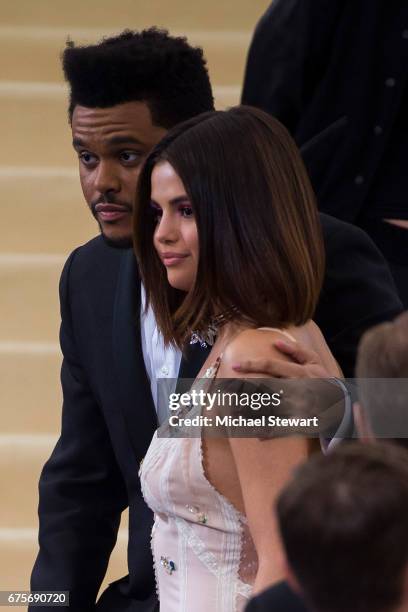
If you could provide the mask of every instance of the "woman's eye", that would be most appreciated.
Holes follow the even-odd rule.
[[[188,218],[188,217],[192,217],[193,215],[194,214],[191,206],[181,206],[179,210],[182,216]]]

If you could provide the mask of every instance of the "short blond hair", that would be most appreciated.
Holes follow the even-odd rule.
[[[393,322],[386,322],[376,326],[367,331],[363,336],[359,344],[357,357],[356,374],[357,378],[408,378],[408,310],[400,315]]]
[[[393,441],[406,446],[408,442],[407,427],[408,410],[406,381],[394,382],[388,379],[408,379],[408,311],[398,316],[393,322],[386,322],[374,327],[365,333],[359,345],[357,357],[356,374],[358,381],[359,399],[370,420],[373,433],[378,437],[386,437]]]

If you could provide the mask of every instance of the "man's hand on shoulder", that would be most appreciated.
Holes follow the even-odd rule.
[[[238,361],[231,366],[234,371],[243,375],[252,374],[262,375],[266,377],[287,378],[328,378],[330,375],[322,363],[320,358],[316,352],[306,348],[299,342],[293,342],[288,340],[276,339],[270,343],[271,351],[270,357],[243,359]],[[276,349],[283,356],[280,358],[276,356]],[[288,361],[287,357],[292,360]]]

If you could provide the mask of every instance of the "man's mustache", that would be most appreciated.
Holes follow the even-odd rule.
[[[99,204],[111,205],[115,205],[124,208],[131,213],[133,209],[132,205],[127,202],[122,202],[124,201],[119,200],[112,195],[108,197],[100,197],[91,203],[90,209],[94,217],[98,216],[97,215],[96,206]]]

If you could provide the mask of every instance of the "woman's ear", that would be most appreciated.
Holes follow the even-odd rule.
[[[358,436],[361,441],[365,443],[373,443],[376,439],[371,426],[368,415],[366,411],[362,405],[358,402],[354,402],[353,407],[353,413],[355,425],[357,430]]]

